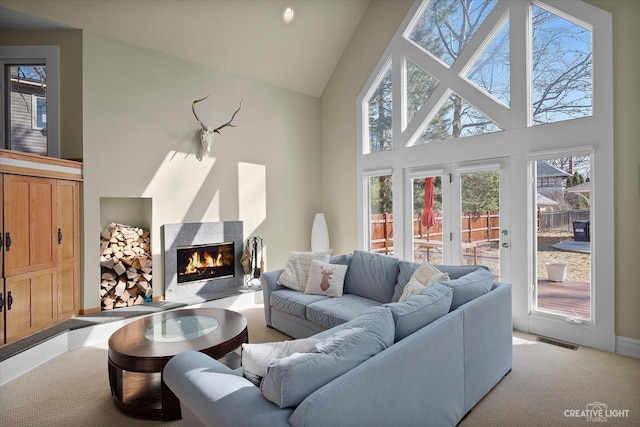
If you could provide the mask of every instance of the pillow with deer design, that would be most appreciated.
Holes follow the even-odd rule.
[[[313,260],[309,271],[309,275],[306,288],[304,293],[318,295],[325,295],[331,297],[341,297],[343,293],[344,281],[348,266],[344,265],[332,264],[315,260]]]

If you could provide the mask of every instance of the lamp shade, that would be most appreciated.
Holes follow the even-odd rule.
[[[322,251],[327,251],[330,249],[328,228],[324,214],[320,213],[317,213],[314,218],[311,235],[311,250],[315,252]]]

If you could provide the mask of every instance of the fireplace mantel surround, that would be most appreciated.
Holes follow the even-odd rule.
[[[166,224],[162,226],[162,248],[164,256],[164,268],[165,298],[169,301],[178,301],[191,299],[195,296],[210,294],[243,287],[243,271],[240,264],[243,248],[243,221],[225,221],[223,222],[182,223],[172,224]],[[234,242],[234,276],[194,282],[182,283],[178,284],[177,257],[177,251],[179,247],[221,243]]]

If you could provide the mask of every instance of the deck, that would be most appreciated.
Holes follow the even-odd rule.
[[[590,304],[590,284],[581,282],[572,282],[568,281],[560,282],[554,282],[544,279],[538,278],[538,310],[561,315],[583,319],[591,319]]]

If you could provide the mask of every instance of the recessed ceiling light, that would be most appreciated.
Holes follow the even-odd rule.
[[[295,18],[295,9],[291,6],[287,6],[283,11],[282,15],[282,19],[285,24],[289,24],[293,22]]]

